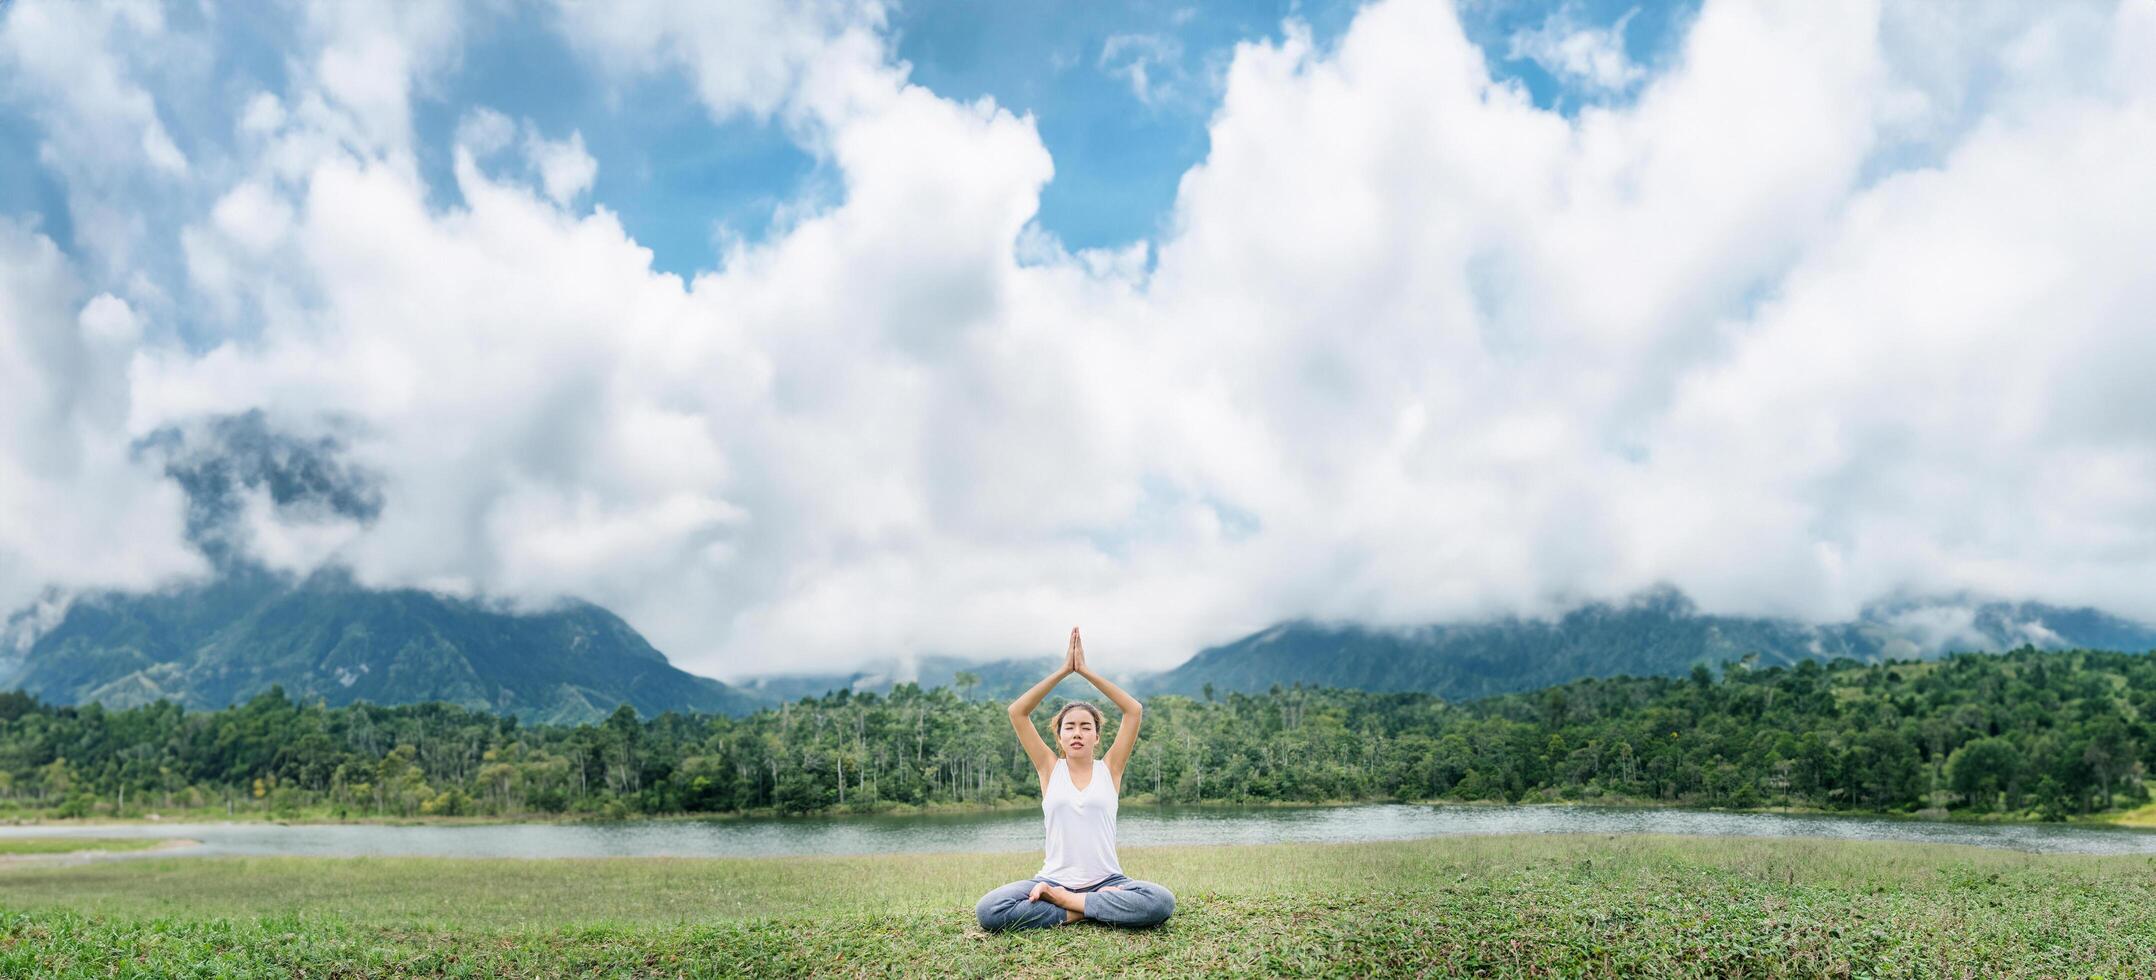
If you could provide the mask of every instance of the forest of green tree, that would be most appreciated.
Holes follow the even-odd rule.
[[[2156,761],[2156,659],[2145,654],[2023,651],[1871,665],[1845,660],[1757,670],[1739,662],[1677,678],[1594,679],[1456,705],[1427,695],[1293,688],[1252,696],[1156,697],[1146,705],[1142,739],[1123,782],[1125,804],[1372,800],[1601,801],[1868,811],[1947,810],[2060,818],[2146,802],[2145,776]],[[276,689],[224,710],[194,713],[165,702],[126,710],[47,705],[20,693],[0,694],[0,814],[135,816],[195,810],[346,816],[868,812],[898,806],[1011,803],[1037,798],[1037,783],[998,702],[904,684],[886,695],[839,692],[741,718],[669,714],[641,720],[626,706],[599,725],[535,726],[442,704],[328,707],[295,703]]]

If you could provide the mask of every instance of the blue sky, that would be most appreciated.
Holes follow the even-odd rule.
[[[1354,18],[1357,2],[1252,0],[1191,4],[963,0],[902,3],[892,17],[898,52],[918,82],[953,100],[985,98],[1033,118],[1056,164],[1056,176],[1042,196],[1038,222],[1070,248],[1110,248],[1155,235],[1174,201],[1176,179],[1206,156],[1205,123],[1218,104],[1218,81],[1237,42],[1278,40],[1287,18],[1306,24],[1318,45],[1330,45]],[[670,271],[706,269],[716,257],[711,219],[750,237],[760,234],[776,202],[795,196],[815,177],[815,164],[769,124],[699,122],[689,86],[673,79],[640,89],[632,119],[600,132],[584,124],[584,138],[599,161],[599,197],[620,209],[632,233],[658,253],[655,263]],[[1625,38],[1630,56],[1647,66],[1666,55],[1696,2],[1498,2],[1464,5],[1464,23],[1499,77],[1519,81],[1540,105],[1576,111],[1581,100],[1532,59],[1509,57],[1509,39],[1564,10],[1583,24],[1607,25],[1632,12]],[[522,99],[522,106],[501,110],[570,126],[592,114],[562,110],[593,98],[592,89],[568,83],[576,69],[558,40],[525,47],[546,53],[521,65],[473,62],[466,97]],[[1150,103],[1139,100],[1128,72],[1136,56],[1146,56],[1150,83],[1165,91]],[[1114,37],[1163,42],[1140,51],[1109,49]],[[537,66],[555,79],[521,88]],[[547,107],[529,93],[552,93],[562,98]]]
[[[1238,42],[1278,40],[1287,21],[1302,23],[1322,48],[1347,27],[1360,3],[1331,0],[1240,0],[1195,4],[917,0],[894,8],[887,33],[916,82],[953,99],[987,98],[1034,119],[1057,173],[1042,195],[1037,222],[1071,249],[1121,246],[1159,233],[1180,177],[1207,153],[1206,124],[1218,104],[1220,76]],[[725,237],[759,238],[788,201],[825,201],[837,192],[832,177],[773,120],[740,116],[714,121],[679,72],[610,80],[572,50],[562,32],[541,16],[495,10],[484,15],[451,66],[414,94],[416,151],[443,206],[458,203],[450,171],[452,139],[461,118],[476,105],[532,121],[551,138],[579,131],[600,168],[592,191],[654,255],[654,267],[685,276],[714,267]],[[1668,58],[1697,2],[1486,0],[1461,5],[1461,19],[1497,77],[1520,83],[1538,105],[1570,113],[1590,101],[1620,101],[1625,93],[1584,93],[1512,48],[1512,39],[1560,17],[1585,28],[1622,24],[1627,55],[1649,68]],[[241,5],[219,10],[214,70],[232,98],[248,88],[281,89],[291,25]],[[36,220],[64,246],[71,244],[72,226],[61,187],[44,167],[10,167],[0,174],[0,207]],[[229,105],[173,100],[158,107],[183,151],[229,138]],[[0,104],[0,157],[33,160],[41,133],[20,102]],[[200,10],[177,4],[167,13],[174,27],[200,26]],[[1133,68],[1147,73],[1148,99],[1134,90]]]
[[[1156,235],[1172,205],[1178,178],[1207,153],[1206,123],[1218,104],[1220,76],[1238,42],[1278,39],[1289,18],[1306,25],[1319,46],[1328,45],[1347,27],[1359,3],[1247,0],[1191,5],[1124,2],[987,2],[983,0],[921,0],[896,7],[889,32],[914,81],[952,99],[991,98],[1014,112],[1032,115],[1057,171],[1041,198],[1038,223],[1072,249],[1121,246]],[[649,76],[626,83],[603,81],[549,25],[528,18],[494,17],[438,84],[420,94],[415,119],[433,185],[453,197],[449,150],[457,122],[472,104],[534,121],[550,137],[578,130],[600,167],[592,196],[620,214],[630,233],[653,251],[655,267],[685,276],[714,267],[724,235],[759,238],[784,202],[835,195],[834,180],[774,121],[743,117],[714,122],[680,74]],[[1649,66],[1667,57],[1696,3],[1497,2],[1464,5],[1462,21],[1487,54],[1494,74],[1523,84],[1538,105],[1570,112],[1589,99],[1528,57],[1512,57],[1511,38],[1563,14],[1583,26],[1609,26],[1624,18],[1627,54]],[[1130,71],[1142,60],[1151,99],[1140,100]]]

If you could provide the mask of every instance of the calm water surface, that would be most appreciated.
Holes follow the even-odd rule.
[[[1041,819],[1036,811],[1002,811],[982,814],[474,826],[283,825],[247,823],[0,827],[0,837],[53,836],[187,838],[202,844],[162,855],[430,856],[540,858],[638,856],[734,857],[932,852],[1038,851],[1042,845]],[[1663,834],[1757,837],[1802,837],[1963,844],[2045,853],[2156,854],[2156,832],[2086,825],[1958,824],[1866,817],[1732,813],[1658,809],[1396,805],[1377,804],[1335,807],[1238,809],[1131,806],[1120,813],[1118,839],[1125,846],[1377,841],[1460,835],[1540,833]]]

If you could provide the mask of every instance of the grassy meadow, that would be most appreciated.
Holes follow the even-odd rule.
[[[1178,913],[1161,929],[1134,933],[1087,925],[1024,934],[982,935],[972,921],[972,902],[990,887],[1030,874],[1038,858],[1027,854],[899,855],[831,858],[526,860],[383,858],[172,858],[0,867],[0,976],[311,976],[1158,975],[1235,974],[1769,977],[2156,977],[2156,858],[2042,856],[1954,847],[1858,842],[1583,836],[1517,836],[1355,844],[1126,849],[1125,868],[1176,890]]]
[[[2147,828],[2156,828],[2156,802],[2131,810],[2123,811],[2106,817],[2104,822],[2110,822],[2125,826]]]

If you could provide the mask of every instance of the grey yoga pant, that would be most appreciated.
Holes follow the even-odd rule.
[[[1160,884],[1115,875],[1084,888],[1071,890],[1085,895],[1085,918],[1106,924],[1130,927],[1148,927],[1160,924],[1172,915],[1175,903],[1174,895]],[[989,931],[1059,926],[1066,923],[1066,910],[1045,900],[1029,901],[1027,895],[1041,878],[1016,881],[988,892],[977,904],[976,911],[981,928]],[[1104,891],[1111,886],[1120,890]]]

